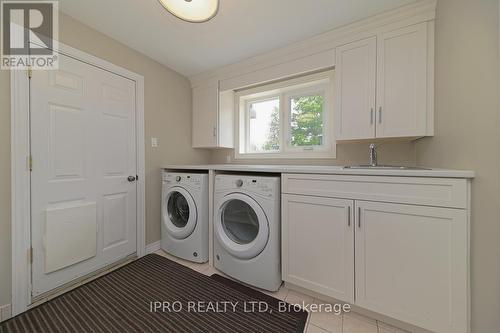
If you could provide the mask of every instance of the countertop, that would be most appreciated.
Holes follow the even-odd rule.
[[[279,173],[293,173],[316,174],[354,175],[383,176],[418,177],[453,178],[475,178],[475,171],[463,170],[437,169],[425,170],[406,170],[356,169],[347,169],[342,166],[318,166],[296,165],[255,165],[233,164],[209,164],[207,165],[170,165],[164,166],[164,169],[175,170],[208,170],[229,171]]]

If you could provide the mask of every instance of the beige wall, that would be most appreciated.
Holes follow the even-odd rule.
[[[166,164],[207,163],[209,159],[209,152],[191,149],[191,92],[189,80],[170,69],[98,32],[65,15],[60,15],[60,38],[63,43],[104,59],[142,75],[145,77],[145,116],[146,138],[146,244],[160,239],[160,208],[161,188],[160,167]],[[0,305],[10,303],[11,270],[10,257],[10,88],[10,80],[8,71],[0,71],[0,175],[0,244]],[[159,148],[150,148],[150,137],[159,137]]]
[[[472,333],[500,332],[500,136],[499,93],[498,76],[499,72],[498,43],[498,0],[438,0],[436,29],[436,137],[419,140],[417,144],[417,162],[438,167],[476,170],[477,175],[472,188],[471,272],[472,278]]]

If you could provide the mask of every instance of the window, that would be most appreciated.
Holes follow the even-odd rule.
[[[280,150],[279,139],[279,97],[276,97],[268,99],[251,101],[247,102],[248,116],[248,145],[246,150],[251,153],[270,152],[276,152]]]
[[[331,96],[333,92],[331,72],[325,72],[250,89],[242,90],[236,94],[239,101],[239,124],[238,129],[236,158],[330,158],[335,157],[335,145],[333,141],[332,110]]]

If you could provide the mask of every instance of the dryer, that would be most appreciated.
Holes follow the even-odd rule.
[[[256,287],[271,291],[278,290],[282,282],[281,276],[280,213],[280,177],[259,176],[218,175],[215,178],[214,217],[214,266],[221,271],[236,279]]]
[[[199,263],[203,263],[208,261],[208,174],[204,173],[184,173],[163,171],[162,201],[161,248],[166,252],[177,257]]]

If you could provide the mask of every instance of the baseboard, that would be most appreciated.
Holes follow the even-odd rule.
[[[150,254],[159,251],[161,247],[161,241],[156,241],[158,242],[151,243],[147,245],[146,246],[146,254]]]
[[[0,306],[0,322],[10,319],[12,315],[11,306],[11,304],[8,304]]]

